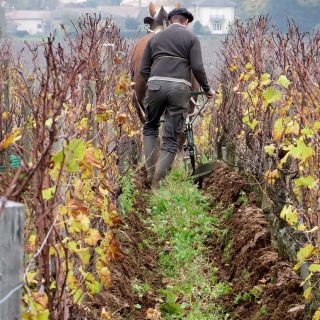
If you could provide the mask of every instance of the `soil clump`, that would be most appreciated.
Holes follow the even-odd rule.
[[[219,269],[221,279],[230,283],[233,289],[232,294],[224,297],[223,302],[233,315],[232,319],[251,320],[299,320],[304,319],[302,292],[299,278],[292,270],[292,264],[279,258],[276,248],[272,247],[270,234],[266,218],[261,209],[257,207],[254,196],[249,190],[253,188],[240,176],[222,164],[210,176],[205,179],[203,187],[206,193],[213,198],[215,208],[219,202],[223,208],[214,209],[213,215],[219,210],[226,231],[222,236],[210,239],[208,244],[211,248],[210,255]],[[228,207],[230,213],[227,218],[224,213]]]

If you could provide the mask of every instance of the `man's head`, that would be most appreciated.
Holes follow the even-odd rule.
[[[185,25],[186,25],[194,20],[192,19],[194,18],[191,12],[184,8],[176,8],[169,12],[168,17],[170,23],[179,23]]]

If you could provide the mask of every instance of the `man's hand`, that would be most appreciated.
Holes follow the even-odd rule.
[[[211,88],[210,89],[207,93],[206,91],[205,93],[208,99],[212,99],[215,95],[215,91]]]

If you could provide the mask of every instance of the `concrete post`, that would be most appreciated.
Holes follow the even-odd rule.
[[[88,116],[89,124],[89,125],[91,129],[90,135],[88,138],[89,140],[93,139],[93,145],[95,146],[97,145],[97,141],[98,125],[96,121],[97,109],[97,104],[96,85],[96,81],[92,80],[91,80],[87,82],[86,86],[85,97],[86,103],[90,103],[91,105],[91,111]]]
[[[23,248],[24,212],[24,206],[18,203],[7,201],[3,210],[0,214],[0,320],[15,320],[21,319],[21,306],[22,302],[21,297],[21,293],[23,273]]]

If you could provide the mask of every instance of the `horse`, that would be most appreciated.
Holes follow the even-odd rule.
[[[148,42],[152,36],[156,33],[161,31],[169,25],[168,13],[162,5],[159,11],[156,15],[157,10],[156,6],[151,2],[149,5],[149,14],[151,15],[144,18],[144,24],[148,24],[150,26],[148,30],[149,33],[136,42],[133,52],[131,63],[131,77],[134,84],[134,89],[133,93],[132,100],[133,105],[137,111],[140,119],[143,124],[144,122],[144,108],[143,101],[145,97],[146,93],[146,83],[140,73],[140,68],[142,56],[145,48]],[[197,82],[192,75],[192,91],[199,91],[199,86]],[[190,100],[189,108],[188,112],[193,114],[194,108],[194,103]],[[180,7],[179,2],[175,7]]]
[[[144,18],[144,23],[149,25],[148,29],[149,33],[136,42],[131,61],[131,77],[134,87],[132,99],[132,103],[136,110],[143,125],[145,121],[145,111],[143,102],[146,94],[146,83],[140,73],[140,69],[141,61],[145,47],[150,39],[154,34],[163,30],[169,25],[168,13],[162,5],[157,15],[157,7],[151,2],[149,5],[149,14],[151,15]],[[186,139],[185,132],[180,132],[178,140],[178,149],[176,158],[172,167],[177,167],[181,166],[184,157],[183,152],[183,146]],[[192,74],[192,84],[191,91],[199,91],[199,85]],[[195,106],[194,102],[190,99],[188,110],[188,114],[193,114]],[[158,141],[157,152],[158,154],[160,141]],[[180,7],[179,2],[175,7]]]

